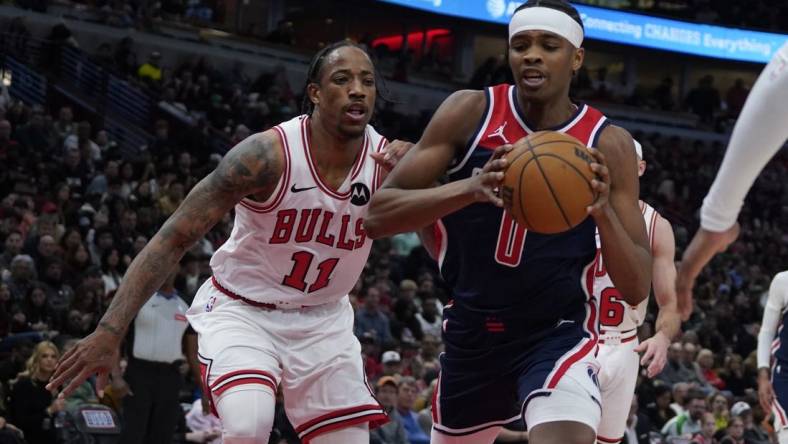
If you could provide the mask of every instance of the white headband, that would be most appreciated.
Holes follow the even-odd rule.
[[[511,42],[513,36],[522,31],[535,30],[548,31],[556,34],[568,40],[574,47],[579,48],[583,42],[584,34],[582,26],[566,13],[552,8],[536,6],[522,9],[513,15],[509,24],[509,41]]]
[[[636,153],[639,160],[643,160],[643,157],[642,146],[637,140],[633,139],[634,144]]]

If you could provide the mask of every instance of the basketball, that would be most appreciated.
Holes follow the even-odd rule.
[[[583,143],[573,137],[566,134],[552,131],[540,131],[516,141],[512,150],[506,155],[509,165],[506,169],[501,192],[505,208],[520,225],[537,233],[552,234],[566,231],[580,224],[587,216],[586,208],[595,201],[596,195],[591,185],[594,174],[589,167],[594,158]]]

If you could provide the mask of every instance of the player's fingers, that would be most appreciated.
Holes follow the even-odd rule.
[[[591,170],[595,173],[597,177],[607,184],[610,180],[609,175],[609,169],[604,165],[596,163],[591,163],[590,166]]]
[[[53,374],[53,375],[46,387],[47,390],[55,390],[66,382],[79,372],[80,366],[76,365],[72,365],[67,367],[62,367],[59,374]]]
[[[491,161],[486,164],[483,169],[484,172],[501,171],[505,170],[508,165],[508,161],[505,159],[498,159]]]
[[[597,163],[604,165],[606,165],[606,159],[603,153],[597,149],[592,147],[588,147],[589,152],[590,152],[595,159]]]
[[[108,383],[108,372],[101,372],[97,375],[96,384],[96,389],[99,399],[103,397],[104,393],[104,390]]]
[[[509,152],[514,148],[511,144],[500,145],[493,153],[493,154],[488,162],[490,162],[502,157],[504,155]]]
[[[483,174],[481,178],[483,185],[492,185],[496,186],[500,184],[504,177],[504,173],[500,171],[490,171]]]
[[[55,374],[57,373],[59,368],[64,365],[74,357],[78,348],[79,348],[79,344],[78,346],[73,347],[67,352],[63,355],[59,359],[55,369]]]
[[[69,396],[90,376],[92,372],[84,368],[76,377],[72,379],[66,387],[58,396],[62,398],[66,398]]]

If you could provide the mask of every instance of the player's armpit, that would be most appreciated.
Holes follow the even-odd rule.
[[[605,157],[610,179],[609,206],[595,218],[601,238],[602,251],[610,277],[626,302],[635,306],[648,296],[651,285],[652,261],[649,242],[644,221],[639,206],[639,185],[635,150],[632,137],[622,128],[611,125],[604,129],[600,137],[598,149]]]
[[[656,222],[652,251],[653,258],[652,275],[654,294],[659,310],[656,325],[656,331],[661,332],[672,341],[680,332],[680,316],[678,312],[676,289],[675,284],[676,278],[675,255],[675,238],[670,222],[658,215]]]
[[[438,109],[425,130],[421,139],[400,161],[387,178],[380,190],[373,196],[365,223],[365,229],[370,237],[377,238],[402,232],[418,230],[439,218],[472,202],[474,198],[463,180],[435,188],[431,187],[445,172],[457,149],[465,145],[478,125],[486,108],[486,100],[483,91],[466,91],[454,92]]]

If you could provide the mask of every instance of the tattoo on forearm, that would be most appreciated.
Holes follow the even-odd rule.
[[[144,303],[158,288],[186,251],[212,228],[238,200],[249,194],[271,192],[276,185],[282,170],[281,162],[271,140],[256,135],[230,151],[214,172],[197,184],[174,214],[166,221],[160,230],[132,263],[99,326],[117,336],[121,335]]]

